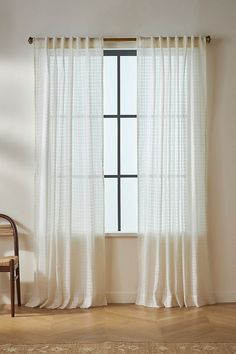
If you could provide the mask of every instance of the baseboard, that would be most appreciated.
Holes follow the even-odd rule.
[[[106,293],[107,298],[107,302],[110,303],[134,303],[136,298],[136,293],[126,293],[116,292]]]
[[[109,303],[119,303],[123,304],[128,303],[135,303],[136,295],[136,293],[128,293],[116,292],[106,293],[107,301]],[[3,304],[10,304],[10,300],[9,296],[5,296],[1,298],[0,299],[0,305]],[[22,293],[22,304],[26,303],[28,298],[28,301],[30,297],[28,294],[24,293]]]
[[[129,293],[113,292],[109,292],[111,293],[107,293],[107,299],[108,303],[134,303],[136,298],[136,293]],[[216,292],[215,295],[216,303],[236,303],[236,292]]]
[[[106,294],[108,303],[119,303],[123,304],[128,303],[135,303],[136,296],[135,292],[131,293],[115,292],[111,292]],[[236,303],[236,292],[216,292],[215,295],[216,303]],[[2,296],[0,299],[0,304],[9,304],[10,300],[8,296]],[[28,300],[30,296],[26,296],[26,293],[22,293],[22,303],[25,303],[27,298]]]
[[[236,292],[215,292],[215,298],[217,303],[226,303],[230,302],[235,303],[236,301]]]

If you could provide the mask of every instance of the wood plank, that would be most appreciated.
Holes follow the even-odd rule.
[[[0,305],[0,344],[11,343],[21,344],[28,343],[58,343],[79,341],[84,342],[120,341],[143,342],[151,341],[166,342],[198,342],[202,343],[211,342],[236,342],[236,304],[221,304],[196,308],[189,308],[155,309],[138,306],[132,304],[126,305],[110,305],[106,307],[88,309],[60,310],[35,309],[24,307],[18,309],[16,305],[16,318],[10,318],[10,307],[7,305]]]

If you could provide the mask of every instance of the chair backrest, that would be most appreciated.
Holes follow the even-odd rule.
[[[15,222],[8,216],[4,214],[0,214],[0,238],[3,237],[9,237],[9,236],[14,238],[14,252],[15,256],[19,256],[18,236],[17,228]]]

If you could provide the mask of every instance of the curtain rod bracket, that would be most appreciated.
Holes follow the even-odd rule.
[[[33,37],[29,37],[28,39],[28,43],[31,44],[33,43]]]

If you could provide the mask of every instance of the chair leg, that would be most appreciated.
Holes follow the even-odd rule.
[[[11,260],[10,263],[10,281],[11,297],[11,317],[14,317],[15,315],[15,287],[14,270],[14,260]]]
[[[21,306],[21,297],[20,282],[20,270],[18,265],[18,268],[16,270],[16,278],[17,276],[16,282],[17,292],[17,296],[18,306]]]

